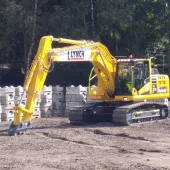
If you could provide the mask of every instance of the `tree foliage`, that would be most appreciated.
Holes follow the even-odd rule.
[[[9,63],[13,66],[24,69],[31,63],[27,63],[27,56],[31,62],[37,50],[37,48],[40,38],[45,35],[52,35],[55,37],[63,37],[75,39],[90,39],[100,41],[107,46],[113,55],[127,55],[132,54],[136,57],[145,57],[146,49],[151,47],[167,55],[166,59],[169,63],[170,45],[170,2],[167,0],[73,0],[44,0],[38,1],[36,15],[36,19],[35,38],[33,38],[33,30],[35,18],[35,4],[36,0],[24,1],[26,0],[0,0],[0,49],[1,53],[0,58],[0,63]],[[30,56],[29,50],[33,40],[35,42]]]

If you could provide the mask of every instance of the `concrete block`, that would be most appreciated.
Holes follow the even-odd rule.
[[[19,86],[15,87],[15,94],[16,96],[20,96],[24,91],[23,87]]]
[[[59,99],[63,99],[64,98],[64,94],[62,93],[53,93],[52,96],[53,100],[54,98]]]
[[[22,102],[19,101],[15,101],[14,103],[15,105],[19,105],[19,104],[23,106],[24,108],[26,105],[26,100],[22,100]],[[35,107],[40,107],[40,103],[41,102],[37,101]]]
[[[52,87],[52,92],[55,93],[63,93],[63,87],[57,85]]]
[[[33,119],[37,118],[41,118],[41,114],[40,110],[36,110],[36,112],[35,110],[32,116]]]
[[[27,98],[27,94],[25,92],[24,94],[22,93],[19,95],[15,95],[14,97],[14,101],[20,101],[22,98],[22,100],[26,100]]]
[[[57,112],[53,111],[52,113],[52,117],[63,117],[64,116],[63,112]]]
[[[77,94],[67,94],[65,97],[65,101],[68,102],[85,102],[86,100],[86,96],[81,95]]]
[[[60,103],[64,101],[64,98],[52,98],[52,103]]]
[[[5,87],[0,89],[1,91],[0,90],[0,95],[1,103],[6,104],[7,104],[8,101],[14,100],[15,92],[15,88],[13,86],[7,87],[9,86],[5,86]]]
[[[83,93],[87,94],[87,87],[84,87],[80,85],[78,87],[74,87],[73,85],[69,87],[66,87],[66,94],[83,94]]]
[[[48,99],[52,98],[52,86],[44,86],[40,95],[41,95],[41,98],[43,98],[47,97]]]
[[[40,107],[35,107],[34,112],[39,111],[40,111]]]
[[[33,119],[36,118],[40,118],[41,116],[40,108],[39,107],[35,107],[32,117]]]
[[[6,93],[5,95],[4,93],[2,97],[1,95],[1,101],[4,102],[14,100],[14,93]]]
[[[52,105],[55,106],[62,106],[63,102],[63,99],[53,99],[52,101]]]
[[[12,105],[1,105],[2,113],[5,113],[10,112],[11,113],[14,112],[13,107],[14,109],[14,105],[10,104]],[[11,111],[12,109],[12,112]]]
[[[1,120],[4,121],[13,121],[14,119],[14,110],[8,109],[6,109],[4,113],[3,111],[1,115]]]
[[[65,108],[71,108],[75,106],[79,106],[80,104],[80,102],[66,102],[65,106],[67,107]]]
[[[44,105],[48,106],[52,105],[52,99],[45,98],[44,97],[41,101],[40,105]]]
[[[57,114],[63,114],[64,107],[63,109],[63,107],[59,107],[57,108],[52,110],[52,114],[56,113]]]
[[[44,85],[42,89],[42,92],[52,92],[52,86],[51,85],[49,86]]]
[[[1,91],[3,95],[9,93],[14,93],[15,95],[15,87],[11,86],[6,86],[3,88],[1,88]]]
[[[57,102],[59,103],[55,102],[57,103],[52,103],[52,109],[54,109],[54,110],[58,108],[58,107],[62,107],[63,106],[63,102]]]
[[[41,112],[41,117],[44,118],[52,117],[52,114],[50,113]]]
[[[50,107],[51,108],[46,107],[48,108],[44,108],[44,110],[41,110],[41,117],[43,118],[52,117],[52,108]]]
[[[40,110],[43,111],[48,112],[46,111],[51,111],[52,109],[52,105],[50,106],[40,105]]]
[[[14,103],[15,105],[14,100],[8,100],[10,101],[6,100],[2,100],[1,103],[3,105],[14,105]]]
[[[43,93],[41,95],[41,100],[45,99],[44,100],[52,99],[52,94],[47,92]]]

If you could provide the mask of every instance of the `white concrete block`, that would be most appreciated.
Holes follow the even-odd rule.
[[[70,86],[71,87],[66,87],[66,94],[80,94],[84,93],[87,94],[87,87],[84,87],[80,85],[78,87]]]
[[[70,108],[75,106],[79,106],[81,104],[78,102],[66,102],[65,106],[67,107],[65,108]]]
[[[56,109],[52,110],[52,117],[59,117],[64,115],[64,111],[63,107],[58,107],[58,109]]]
[[[39,111],[40,111],[40,107],[35,107],[34,112]]]
[[[45,98],[43,97],[48,96],[48,98],[52,98],[52,86],[44,86],[40,95],[41,95],[41,98]]]
[[[33,114],[32,117],[33,119],[37,118],[41,118],[41,114],[40,110],[38,110],[36,109]]]
[[[52,109],[54,109],[54,110],[58,108],[58,107],[62,107],[63,106],[63,102],[57,102],[59,103],[55,102],[57,103],[52,103]]]
[[[13,107],[14,109],[14,105],[10,104],[12,105],[1,105],[2,113],[7,113],[9,111],[11,113],[14,112]],[[12,109],[12,112],[11,111]]]
[[[49,86],[44,85],[42,91],[45,92],[52,92],[52,86],[51,85]]]
[[[22,100],[26,100],[27,98],[27,94],[26,93],[22,93],[19,95],[15,95],[14,98],[15,101],[20,101],[22,98]]]
[[[14,100],[14,93],[5,93],[7,94],[3,94],[1,97],[1,101],[5,102],[8,101]]]
[[[4,121],[13,121],[14,119],[14,110],[8,109],[6,109],[6,110],[2,112],[1,116],[1,120]]]
[[[43,93],[41,95],[41,100],[46,99],[44,100],[48,99],[52,99],[52,94],[47,92]]]
[[[65,97],[65,101],[68,102],[85,102],[86,100],[86,96],[80,95],[76,94],[78,95],[74,94],[67,94]]]
[[[16,96],[20,96],[24,91],[23,87],[19,86],[15,87],[15,94]]]
[[[64,98],[64,94],[62,93],[53,93],[52,95],[52,99],[53,98],[61,99]]]
[[[3,105],[14,105],[14,103],[15,105],[14,100],[8,100],[10,101],[6,100],[2,100],[1,103]]]
[[[26,100],[22,100],[22,102],[19,101],[15,101],[14,103],[15,105],[19,105],[19,104],[23,106],[24,108],[26,105]],[[40,103],[41,102],[37,101],[35,107],[40,107]]]
[[[52,98],[52,103],[60,103],[64,101],[64,98]]]
[[[57,85],[52,87],[52,92],[55,93],[63,93],[63,87]]]
[[[14,93],[15,95],[15,87],[11,86],[5,86],[5,87],[1,89],[2,94],[10,93]]]
[[[50,113],[41,112],[41,117],[44,118],[52,117],[52,114]]]
[[[43,111],[47,112],[49,109],[49,111],[53,109],[51,104],[51,106],[40,105],[40,110]]]
[[[52,117],[52,107],[43,107],[45,108],[41,108],[41,117],[45,118],[46,117]]]
[[[43,97],[40,103],[40,105],[48,105],[46,106],[52,105],[52,99],[44,98]]]

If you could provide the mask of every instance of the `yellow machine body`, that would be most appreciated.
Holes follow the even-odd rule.
[[[89,95],[91,100],[108,101],[118,101],[122,102],[137,101],[143,101],[159,99],[169,98],[169,77],[166,75],[153,74],[151,66],[151,59],[117,59],[111,55],[107,48],[102,44],[98,42],[88,41],[83,40],[79,41],[75,40],[60,38],[55,38],[52,36],[46,36],[41,38],[36,56],[35,56],[28,74],[25,79],[24,88],[25,93],[27,93],[27,97],[26,106],[18,105],[14,107],[15,113],[14,120],[12,123],[12,127],[18,126],[20,124],[25,121],[30,121],[32,117],[36,104],[39,95],[43,87],[50,67],[53,62],[72,62],[87,61],[92,62],[93,68],[89,77]],[[65,47],[59,48],[52,48],[52,43],[55,41],[69,45]],[[129,72],[130,76],[128,81],[128,75],[124,75],[122,79],[123,72]],[[96,78],[98,79],[95,85],[90,82]],[[139,73],[143,69],[144,73]]]
[[[46,36],[41,38],[39,46],[38,51],[33,61],[29,72],[25,80],[24,89],[27,94],[27,99],[25,108],[20,105],[14,107],[15,111],[15,115],[13,125],[18,125],[21,121],[30,120],[32,119],[32,115],[39,95],[42,89],[50,67],[53,62],[69,62],[88,61],[92,63],[95,72],[98,78],[98,86],[96,89],[96,95],[98,99],[103,100],[107,100],[110,98],[106,92],[114,93],[115,87],[114,81],[116,72],[116,59],[112,56],[108,50],[103,44],[90,41],[83,41],[85,40],[79,41],[73,40],[60,38],[56,39],[51,36]],[[70,46],[61,48],[52,48],[52,41],[56,41],[60,43],[70,44]]]

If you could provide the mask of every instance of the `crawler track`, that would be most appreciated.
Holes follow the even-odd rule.
[[[135,103],[118,106],[119,105],[114,105],[111,103],[109,103],[102,105],[102,103],[97,104],[88,106],[74,107],[71,111],[69,115],[69,119],[71,124],[84,124],[96,122],[112,122],[118,125],[126,125],[136,124],[161,120],[167,118],[168,116],[168,109],[167,105],[162,102],[137,102],[139,103]]]

